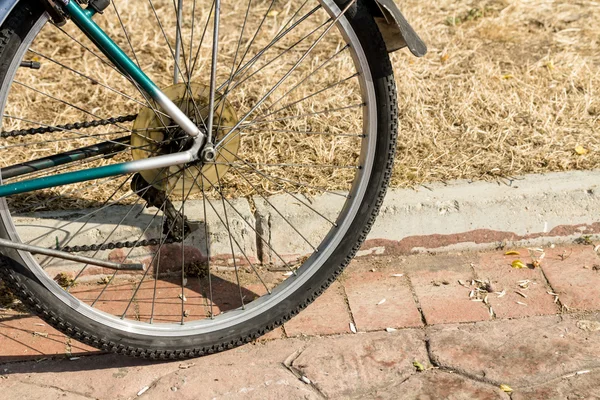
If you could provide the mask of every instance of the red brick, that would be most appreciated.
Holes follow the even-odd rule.
[[[0,362],[4,362],[20,360],[28,358],[40,358],[58,355],[65,355],[66,351],[66,337],[38,318],[27,314],[20,314],[8,312],[2,312],[0,315]],[[40,334],[33,334],[37,332]]]
[[[461,371],[468,376],[476,377],[499,384],[504,383],[514,388],[533,387],[543,384],[550,383],[557,385],[563,376],[584,370],[595,370],[600,364],[600,336],[598,332],[582,330],[579,326],[579,317],[554,315],[505,320],[499,320],[470,324],[436,326],[429,329],[430,353],[433,360],[446,368]],[[600,315],[586,315],[587,320],[596,321],[600,320]],[[564,399],[565,397],[534,397],[528,399]]]
[[[208,318],[209,307],[207,305],[207,300],[203,297],[199,288],[198,280],[190,279],[183,291],[184,299],[182,312],[182,298],[181,277],[176,278],[152,280],[145,281],[136,294],[135,299],[135,306],[140,321],[149,322],[151,317],[155,323],[182,322],[182,315],[185,311],[186,315],[183,321],[190,321]]]
[[[420,256],[412,257],[408,266],[409,276],[413,285],[426,321],[428,325],[451,323],[485,321],[491,318],[488,307],[480,302],[474,302],[470,300],[469,295],[470,289],[459,284],[458,281],[470,282],[474,277],[470,264],[470,255],[466,256],[462,254],[443,254],[432,256]]]
[[[547,250],[545,259],[542,267],[552,287],[559,296],[561,303],[567,306],[572,310],[600,310],[600,270],[594,270],[594,266],[600,265],[600,259],[593,250],[593,246],[574,246],[570,247],[561,247]]]
[[[433,369],[425,372],[413,375],[400,385],[395,387],[385,387],[378,390],[375,398],[385,398],[398,400],[431,399],[447,399],[492,400],[509,400],[510,398],[507,394],[501,391],[499,387],[492,387],[491,385],[473,380],[458,374]]]
[[[381,330],[389,327],[393,328],[412,327],[422,326],[421,316],[415,303],[406,277],[395,277],[391,275],[401,273],[395,268],[380,268],[372,272],[368,270],[350,270],[343,282],[347,294],[350,307],[358,330],[365,331]],[[384,303],[378,304],[384,299]]]
[[[488,307],[482,303],[471,301],[469,297],[470,289],[459,284],[458,279],[469,283],[471,276],[470,271],[461,272],[447,271],[424,272],[419,273],[417,277],[411,276],[427,325],[466,322],[472,322],[489,320],[491,318]]]
[[[526,264],[532,261],[527,249],[517,250],[522,254],[518,255],[507,256],[504,251],[481,253],[479,261],[474,267],[477,275],[480,279],[489,280],[495,292],[506,291],[506,295],[500,297],[495,293],[489,293],[488,299],[495,313],[498,318],[513,318],[540,315],[549,315],[560,312],[558,305],[554,303],[554,296],[547,293],[550,289],[547,285],[541,269],[531,269],[527,268],[516,269],[511,266],[513,261],[520,260]],[[527,288],[519,288],[518,281],[531,280]],[[521,296],[517,292],[523,293],[526,297]],[[516,302],[527,304],[522,305]]]
[[[292,337],[302,335],[325,335],[345,333],[350,332],[350,318],[343,295],[343,289],[337,281],[309,306],[298,315],[285,324],[285,330],[288,336]]]
[[[69,291],[75,297],[86,304],[91,305],[97,299],[94,307],[107,313],[120,317],[125,311],[133,295],[134,282],[119,280],[115,280],[107,286],[105,285],[93,283],[87,284],[79,284]],[[135,309],[133,303],[127,310],[126,318],[135,318]],[[104,288],[106,288],[99,298],[98,297]]]

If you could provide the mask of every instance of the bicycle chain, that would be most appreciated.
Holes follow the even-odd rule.
[[[118,123],[131,122],[137,118],[137,114],[133,114],[112,118],[82,122],[78,122],[69,124],[53,126],[33,128],[18,130],[0,132],[0,138],[16,137],[48,133],[71,130],[86,129],[100,126],[104,126]],[[166,238],[162,240],[156,239],[148,239],[134,242],[130,241],[120,242],[114,242],[99,244],[75,246],[66,246],[60,250],[71,253],[95,251],[129,248],[156,246],[162,242],[164,244],[171,244],[179,241],[174,238]]]
[[[162,245],[176,243],[180,243],[176,239],[168,237],[162,240],[158,239],[148,239],[135,242],[130,241],[122,242],[115,242],[99,244],[76,246],[67,246],[59,250],[70,253],[96,251],[126,248],[131,249],[139,247],[157,246],[162,243]]]
[[[131,122],[137,118],[137,114],[132,114],[113,118],[103,119],[62,125],[42,127],[0,132],[0,138],[16,137],[23,136],[50,133],[58,131],[66,131],[91,128],[100,126],[104,126],[118,123]]]

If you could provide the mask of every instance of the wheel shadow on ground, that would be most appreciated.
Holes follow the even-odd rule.
[[[36,373],[43,372],[76,371],[82,369],[99,369],[154,364],[161,361],[138,359],[121,355],[110,354],[93,348],[68,337],[53,328],[44,321],[32,314],[0,309],[0,375],[9,373],[13,368],[6,368],[21,362],[18,371]],[[196,282],[188,282],[182,307],[181,284],[172,278],[157,279],[157,286],[165,295],[156,302],[150,290],[140,290],[136,296],[136,304],[135,311],[139,320],[147,320],[152,316],[154,323],[179,323],[181,319],[181,309],[188,313],[186,319],[192,320],[209,317],[211,311],[216,315],[221,312],[225,312],[239,308],[243,299],[255,299],[259,294],[244,288],[240,289],[237,284],[213,275],[211,285],[215,292],[212,303],[213,307],[207,304],[207,291],[201,287],[201,279],[195,279]],[[107,295],[115,300],[102,303],[105,312],[111,307],[123,309],[128,300],[120,299],[116,296],[122,287],[117,286]],[[77,295],[81,297],[96,297],[99,289],[93,287],[81,290]],[[86,363],[77,361],[103,354],[102,360],[111,359],[105,363],[99,362]],[[45,360],[61,361],[46,364]],[[126,285],[129,292],[132,285]],[[137,317],[128,313],[127,317]]]

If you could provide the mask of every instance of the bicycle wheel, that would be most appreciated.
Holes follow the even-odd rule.
[[[120,271],[4,248],[1,276],[33,310],[56,328],[81,341],[109,351],[158,358],[189,357],[220,351],[253,340],[297,314],[334,281],[361,245],[376,216],[386,190],[394,157],[397,123],[396,94],[391,65],[379,30],[363,1],[340,6],[332,0],[292,2],[250,1],[221,3],[213,140],[221,145],[216,160],[46,189],[1,199],[0,237],[14,241],[48,247],[105,260],[143,263],[145,271]],[[0,91],[2,118],[2,183],[178,152],[188,145],[178,126],[103,57],[74,25],[53,26],[35,1],[22,0],[0,29]],[[184,2],[151,0],[121,3],[117,1],[94,19],[198,126],[207,124],[215,2],[197,0]],[[20,66],[23,60],[41,63],[40,70]],[[223,140],[235,126],[235,134]]]

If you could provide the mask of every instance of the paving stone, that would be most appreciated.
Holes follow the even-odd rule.
[[[287,358],[305,345],[304,341],[292,339],[246,345],[229,351],[191,360],[180,360],[169,362],[158,362],[115,355],[86,356],[72,362],[66,359],[8,364],[0,365],[0,373],[12,380],[21,381],[27,384],[43,386],[52,381],[52,386],[68,392],[80,393],[90,398],[105,399],[129,399],[137,397],[137,393],[146,386],[151,387],[142,397],[151,399],[156,398],[175,398],[211,398],[243,388],[255,388],[257,393],[267,393],[272,390],[282,398],[284,388],[291,388],[302,394],[299,398],[310,392],[302,391],[307,386],[283,367],[283,363]],[[170,380],[171,376],[185,377],[188,383],[182,397],[169,391],[174,385]],[[164,387],[160,384],[162,380],[170,382],[164,385],[165,390],[153,393],[153,386]],[[213,397],[204,393],[214,393]],[[265,398],[274,398],[267,394]]]
[[[439,399],[450,400],[507,400],[511,398],[498,388],[491,385],[472,380],[458,374],[435,370],[430,370],[425,372],[416,374],[397,386],[382,388],[366,396],[383,400],[385,399],[404,400],[435,400]]]
[[[569,247],[560,247],[546,250],[546,256],[542,267],[550,284],[559,295],[560,301],[572,310],[585,310],[596,311],[600,310],[600,259],[594,251],[593,246],[580,245]]]
[[[308,347],[293,361],[292,366],[309,379],[323,394],[332,398],[345,398],[360,390],[367,391],[386,386],[391,386],[404,380],[416,372],[412,362],[417,360],[427,366],[427,353],[424,342],[424,332],[410,329],[391,333],[378,332],[322,338],[314,338],[308,343]]]
[[[356,268],[345,275],[343,282],[352,314],[358,330],[367,331],[382,330],[389,327],[393,328],[414,327],[423,326],[422,321],[407,280],[405,277],[393,277],[392,274],[402,273],[396,268],[380,268],[372,272],[364,268],[360,269]]]
[[[182,297],[181,278],[177,279],[162,279],[144,282],[136,294],[135,301],[136,312],[142,322],[149,322],[151,318],[158,323],[181,322],[183,312],[186,315],[183,320],[196,320],[208,318],[210,308],[206,305],[206,299],[203,297],[199,288],[199,282],[194,279],[190,279],[183,292],[183,307],[182,304]],[[154,290],[156,283],[156,294]]]
[[[562,400],[566,399],[573,400],[581,399],[582,400],[600,400],[600,371],[594,370],[583,374],[573,374],[567,377],[557,379],[533,388],[521,389],[516,389],[512,396],[512,400],[528,400],[532,399],[555,400]]]
[[[547,293],[551,290],[547,285],[541,269],[532,269],[528,268],[516,269],[511,266],[513,261],[520,260],[524,263],[532,262],[527,249],[518,249],[519,255],[505,255],[506,251],[498,252],[482,253],[478,261],[474,266],[477,276],[481,279],[489,279],[494,292],[506,291],[505,295],[499,298],[497,293],[489,293],[488,298],[497,318],[514,318],[538,315],[549,315],[556,314],[560,311],[559,307],[554,301],[554,296]],[[525,288],[519,287],[518,282],[527,280],[532,282]],[[523,297],[520,293],[528,297]]]
[[[308,400],[321,398],[311,386],[303,382],[280,365],[271,365],[262,363],[258,360],[248,360],[244,364],[208,366],[208,365],[177,371],[160,380],[144,397],[151,399],[175,398],[181,400],[213,399],[217,398],[238,399],[304,399]]]
[[[82,400],[89,399],[88,397],[75,393],[68,392],[52,387],[45,387],[19,382],[10,379],[5,381],[0,381],[1,385],[2,395],[4,399],[16,399],[39,400]]]
[[[31,358],[39,359],[50,356],[66,354],[66,339],[64,335],[52,328],[47,324],[38,318],[28,314],[4,313],[0,314],[0,363],[5,362],[21,360]]]
[[[416,257],[412,257],[408,260],[405,268],[412,283],[426,321],[428,325],[450,323],[484,321],[491,318],[488,308],[483,303],[471,301],[469,297],[470,289],[459,284],[458,281],[470,282],[474,277],[470,264],[474,255],[458,253],[450,253],[430,256],[424,255]]]
[[[429,334],[432,357],[442,366],[449,367],[473,376],[478,376],[497,384],[507,384],[511,386],[532,386],[577,371],[600,367],[600,331],[587,331],[578,327],[576,316],[538,316],[516,320],[501,320],[471,324],[436,326],[430,328]],[[600,315],[586,315],[585,320],[600,320]]]
[[[50,326],[44,321],[37,317],[29,314],[23,314],[4,312],[0,314],[0,363],[14,361],[21,361],[31,359],[39,359],[48,357],[61,356],[67,357],[96,354],[101,352],[94,348],[67,337]]]
[[[109,284],[108,286],[94,283],[77,285],[70,291],[74,296],[81,301],[89,305],[96,301],[94,307],[109,314],[120,316],[126,311],[126,318],[135,318],[135,306],[128,306],[134,294],[134,282],[130,282],[125,280],[119,280]]]
[[[350,333],[350,318],[343,294],[343,289],[339,282],[335,282],[325,292],[303,311],[287,323],[285,325],[285,331],[289,337],[304,335],[325,335],[346,333]]]

